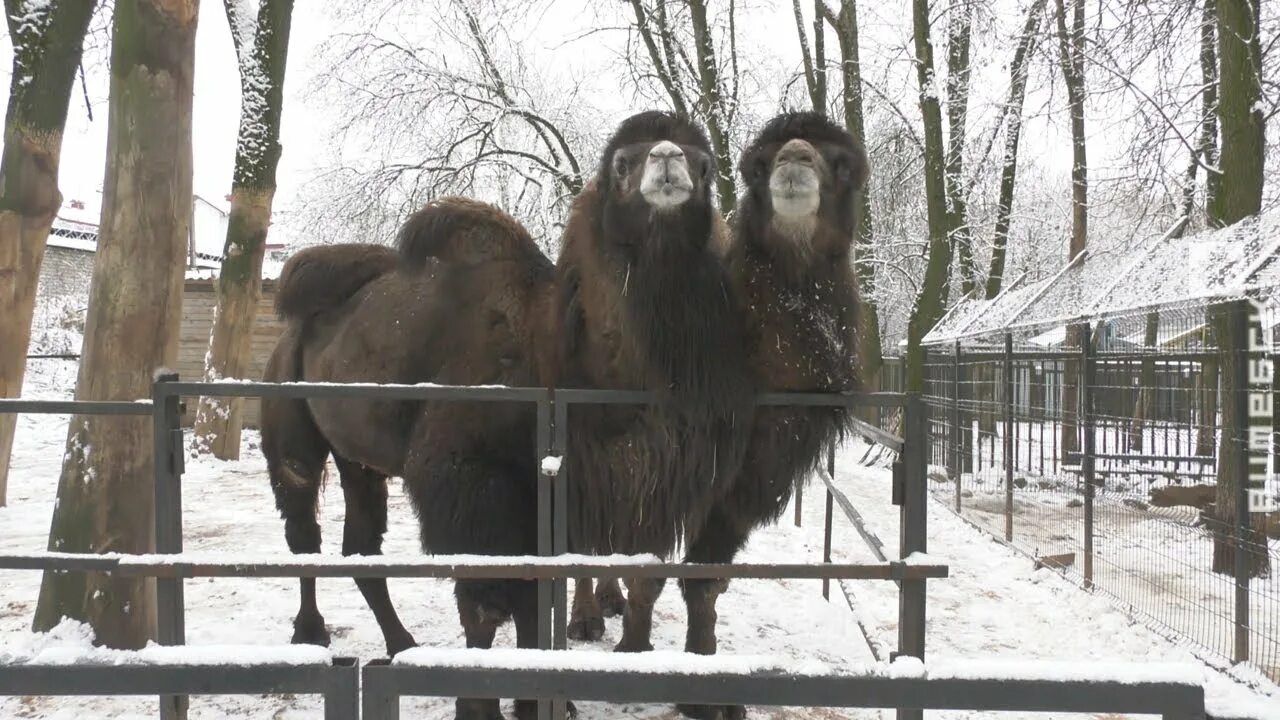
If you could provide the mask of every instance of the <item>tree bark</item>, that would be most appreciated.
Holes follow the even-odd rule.
[[[1010,69],[1010,92],[1007,106],[1008,122],[1005,139],[999,191],[993,237],[993,248],[985,286],[985,299],[994,299],[1002,290],[1007,258],[1008,237],[1011,221],[1011,214],[1016,184],[1019,148],[1028,73],[1028,58],[1032,55],[1038,35],[1039,25],[1047,0],[1035,0],[1029,9],[1023,29]]]
[[[1084,0],[1071,0],[1072,18],[1070,29],[1067,24],[1067,9],[1063,0],[1056,0],[1057,10],[1056,14],[1061,64],[1070,108],[1073,156],[1072,174],[1072,231],[1069,248],[1069,257],[1073,259],[1086,248],[1088,235],[1088,167],[1084,109],[1086,86],[1084,67],[1084,41],[1085,35]],[[1078,425],[1079,403],[1079,363],[1073,357],[1064,363],[1064,374],[1060,449],[1064,460],[1079,449]],[[1073,325],[1066,328],[1065,349],[1079,350],[1085,334],[1085,326]]]
[[[864,308],[862,360],[864,386],[873,391],[880,389],[880,375],[883,364],[883,353],[876,289],[874,266],[870,261],[874,253],[874,229],[870,189],[865,187],[857,199],[858,226],[854,257]],[[842,0],[838,14],[823,6],[823,14],[836,31],[841,58],[842,99],[846,128],[856,143],[865,148],[866,140],[860,59],[859,32],[856,0]],[[874,417],[875,410],[869,408],[867,418]]]
[[[57,183],[61,146],[71,90],[82,53],[83,42],[95,3],[87,0],[64,0],[47,5],[42,12],[30,11],[19,0],[6,0],[5,8],[14,55],[9,100],[6,114],[3,155],[0,159],[0,397],[16,397],[21,394],[40,269],[51,224],[62,202]],[[5,414],[0,415],[0,508],[6,504],[8,473],[17,415]]]
[[[947,106],[948,136],[946,170],[946,182],[951,239],[957,259],[961,293],[966,297],[975,290],[977,281],[972,248],[972,234],[968,225],[966,193],[963,178],[970,76],[970,51],[972,31],[973,8],[970,0],[960,0],[951,6],[948,23],[947,84]]]
[[[240,50],[242,106],[229,220],[217,288],[217,302],[205,371],[206,381],[244,377],[249,367],[251,339],[261,292],[261,274],[276,182],[276,171],[281,152],[279,140],[284,84],[293,0],[261,0],[254,38],[242,38],[237,42],[249,45]],[[197,412],[194,431],[197,447],[221,459],[238,459],[240,446],[242,399],[202,397]],[[235,0],[225,0],[229,20],[235,33]]]
[[[704,120],[711,143],[717,169],[716,185],[719,196],[721,212],[727,217],[732,216],[736,207],[735,166],[730,145],[718,67],[716,62],[713,42],[707,18],[706,0],[686,0],[690,11],[697,66],[697,79],[699,94],[695,107]]]
[[[908,321],[906,383],[907,391],[924,391],[924,369],[925,353],[921,340],[942,315],[951,264],[951,226],[947,200],[946,164],[938,86],[934,72],[933,51],[930,35],[928,0],[913,0],[913,33],[921,110],[924,130],[925,158],[924,170],[929,234],[925,274]]]
[[[1259,5],[1253,0],[1218,0],[1219,99],[1218,112],[1222,136],[1221,165],[1231,171],[1221,174],[1220,193],[1209,202],[1210,222],[1218,227],[1228,226],[1260,212],[1264,180],[1265,128],[1261,98],[1261,48],[1259,34]],[[1214,514],[1220,532],[1215,533],[1213,571],[1226,574],[1233,573],[1236,548],[1233,528],[1238,519],[1235,512],[1241,466],[1247,461],[1243,452],[1246,429],[1237,425],[1235,407],[1243,398],[1247,379],[1239,377],[1235,360],[1248,348],[1240,347],[1231,329],[1232,315],[1225,304],[1211,309],[1218,348],[1223,391],[1220,395],[1222,426],[1218,448],[1217,497]],[[1270,569],[1264,539],[1250,555],[1249,569],[1256,577]],[[1251,535],[1257,541],[1257,527]]]
[[[117,0],[114,13],[104,198],[76,399],[129,401],[149,397],[153,372],[175,360],[181,311],[182,285],[192,204],[192,86],[198,5],[196,0]],[[151,422],[138,418],[72,416],[48,545],[49,551],[144,553],[154,551]],[[154,582],[98,573],[45,572],[33,625],[38,632],[48,630],[65,617],[90,622],[98,643],[117,648],[140,648],[155,634]]]

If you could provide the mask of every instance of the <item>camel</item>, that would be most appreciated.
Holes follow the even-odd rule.
[[[312,247],[292,256],[283,269],[276,297],[277,312],[288,322],[263,374],[267,382],[326,382],[488,384],[530,385],[537,373],[520,359],[524,346],[513,341],[505,316],[522,318],[528,289],[549,284],[553,267],[515,220],[490,206],[460,198],[446,198],[430,204],[404,225],[403,235],[440,237],[445,244],[429,267],[406,271],[396,250],[381,245],[353,244]],[[287,544],[293,553],[319,553],[321,540],[315,511],[329,455],[339,471],[346,507],[342,553],[379,555],[387,520],[387,477],[401,476],[412,430],[432,404],[412,401],[263,398],[262,405],[263,450],[278,508],[284,518]],[[384,578],[356,580],[383,633],[389,656],[416,644],[394,610]],[[328,645],[329,635],[317,606],[314,578],[302,578],[300,608],[294,622],[293,642]],[[495,255],[486,248],[521,254],[516,260],[488,262]],[[510,266],[530,277],[512,280]],[[482,410],[519,414],[509,406]],[[533,438],[527,444],[528,463],[533,464]]]
[[[515,364],[532,366],[544,386],[654,390],[659,400],[648,406],[580,406],[569,413],[567,464],[570,551],[593,553],[650,553],[670,557],[683,537],[695,532],[738,469],[752,416],[754,390],[744,354],[741,317],[732,303],[728,275],[715,250],[716,223],[709,144],[699,127],[667,113],[647,112],[626,119],[610,139],[594,178],[572,204],[554,277],[547,280],[532,258],[503,263],[512,278],[537,278],[517,294],[525,298],[524,316],[514,311],[497,325],[524,353]],[[426,410],[414,429],[403,475],[419,516],[424,551],[517,555],[536,553],[535,474],[530,454],[513,439],[531,437],[531,416],[481,419],[462,402]],[[498,626],[513,618],[519,647],[536,647],[536,583],[521,580],[465,581],[455,583],[459,614],[468,647],[490,648]],[[619,651],[651,650],[649,614],[661,583],[630,583]],[[400,243],[402,266],[412,269],[438,257],[439,238],[405,232]],[[496,699],[458,699],[458,717],[492,720],[500,716]],[[518,699],[516,715],[531,718],[537,706]]]
[[[845,130],[816,113],[802,112],[780,114],[765,125],[743,155],[738,166],[745,186],[726,260],[736,299],[747,321],[746,355],[759,392],[827,392],[860,390],[859,349],[861,311],[851,253],[858,220],[855,199],[867,176],[867,158]],[[844,408],[766,407],[757,408],[745,457],[727,492],[716,501],[687,546],[685,562],[730,563],[754,529],[777,521],[791,499],[794,487],[812,476],[825,448],[842,438],[851,417]],[[702,654],[716,653],[716,600],[728,587],[728,581],[691,579],[680,582],[689,615],[685,651]],[[737,720],[745,716],[744,707],[686,705],[679,708],[684,715],[701,719]]]

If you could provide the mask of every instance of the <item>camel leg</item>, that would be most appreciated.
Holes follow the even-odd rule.
[[[615,652],[643,652],[653,650],[651,638],[653,608],[665,584],[665,579],[627,579],[626,583],[627,587],[627,600],[623,620],[623,632],[621,640],[615,647]]]
[[[381,555],[382,543],[387,526],[387,478],[374,470],[334,455],[346,503],[342,552],[346,555]],[[383,634],[389,658],[417,644],[403,625],[392,604],[385,578],[362,578],[354,580],[373,614]]]
[[[679,582],[687,606],[688,622],[685,652],[713,655],[717,649],[716,623],[717,619],[716,605],[718,598],[727,588],[729,583],[724,579],[686,579]],[[700,534],[689,547],[684,562],[699,563],[729,563],[745,543],[750,529],[736,522],[721,508],[713,508]],[[745,707],[738,705],[719,706],[699,705],[679,705],[678,709],[685,715],[700,720],[742,720],[746,715]]]
[[[468,648],[491,649],[498,628],[511,616],[505,609],[493,607],[493,593],[496,583],[459,581],[454,585],[459,615]],[[463,698],[456,699],[456,720],[504,720],[498,698]]]
[[[581,641],[597,641],[603,637],[605,626],[602,612],[593,590],[593,579],[589,577],[575,579],[575,590],[570,621],[567,628],[567,634],[570,639]]]
[[[521,581],[510,583],[515,587],[511,595],[513,603],[512,614],[515,623],[517,636],[517,648],[536,649],[538,645],[538,635],[536,582]],[[515,716],[517,720],[537,720],[537,701],[529,699],[515,699]],[[576,708],[572,702],[567,702],[569,717],[577,716]],[[580,594],[583,583],[579,581],[575,595]],[[586,584],[586,592],[590,595],[590,577]]]
[[[325,472],[325,462],[329,454],[329,446],[314,423],[303,401],[271,399],[263,399],[262,414],[263,451],[277,508],[285,522],[286,543],[293,554],[319,553],[321,546],[321,531],[317,521],[318,499]],[[300,606],[294,621],[293,643],[329,646],[330,637],[316,603],[316,578],[300,578]]]
[[[614,577],[601,577],[598,582],[595,596],[605,618],[620,616],[625,612],[626,599],[622,592],[618,579]]]

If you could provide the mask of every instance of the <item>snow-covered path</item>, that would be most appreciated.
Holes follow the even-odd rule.
[[[1175,646],[1047,570],[1033,571],[1031,562],[990,539],[935,503],[930,508],[930,555],[951,565],[952,578],[930,583],[928,649],[931,658],[1022,657],[1067,660],[1197,661],[1189,650]],[[720,602],[721,652],[763,654],[834,663],[863,663],[872,659],[855,619],[835,587],[830,605],[820,598],[820,581],[737,580]],[[287,552],[253,433],[247,433],[242,461],[227,463],[192,458],[184,479],[185,546],[188,550]],[[189,644],[287,643],[298,596],[295,581],[268,579],[200,579],[185,583]],[[66,418],[27,416],[21,418],[8,507],[0,510],[0,553],[44,550],[65,435]],[[403,619],[421,645],[462,647],[450,583],[433,580],[392,580],[390,590]],[[319,580],[320,606],[333,633],[334,652],[370,658],[383,654],[381,636],[353,583],[343,579]],[[888,472],[855,465],[864,448],[852,444],[841,451],[836,479],[892,554],[896,551],[897,511],[889,502]],[[820,485],[808,486],[802,529],[785,522],[758,533],[740,559],[763,562],[818,560],[821,552],[823,503]],[[0,698],[0,718],[154,718],[155,699]],[[319,699],[311,697],[200,697],[192,700],[191,718],[319,718]],[[0,647],[55,642],[28,633],[40,579],[38,572],[0,572]],[[885,648],[895,646],[897,597],[891,582],[844,583],[866,627]],[[1255,717],[1280,717],[1280,689],[1265,685],[1266,699],[1206,667],[1212,703],[1219,709],[1250,710]],[[684,607],[674,583],[670,583],[658,606],[654,645],[663,650],[683,646]],[[414,519],[398,483],[392,483],[387,552],[416,553]],[[619,707],[587,703],[580,708],[583,720],[611,717],[675,718],[674,709],[661,705]],[[321,509],[327,552],[337,553],[343,517],[341,490],[334,481],[327,489]],[[794,710],[755,708],[751,717],[889,718],[891,711]],[[872,561],[869,551],[837,510],[836,560]],[[411,699],[404,702],[405,718],[452,718],[452,700]],[[29,382],[27,397],[65,397],[66,373],[50,371]],[[601,648],[611,647],[621,631],[617,620],[610,620]],[[929,713],[929,718],[969,718],[979,714]],[[499,645],[514,645],[510,625],[499,636]]]

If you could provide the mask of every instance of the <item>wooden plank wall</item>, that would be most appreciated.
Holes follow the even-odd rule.
[[[215,279],[187,279],[185,283],[182,320],[176,369],[181,379],[197,381],[204,378],[204,360],[208,345],[216,302]],[[265,278],[251,343],[251,365],[245,379],[260,380],[266,363],[283,329],[273,309],[276,280]],[[246,399],[242,414],[242,426],[248,428],[258,428],[259,404],[258,399]],[[183,415],[183,423],[188,426],[193,422],[196,402],[193,397],[184,400],[186,409]]]

